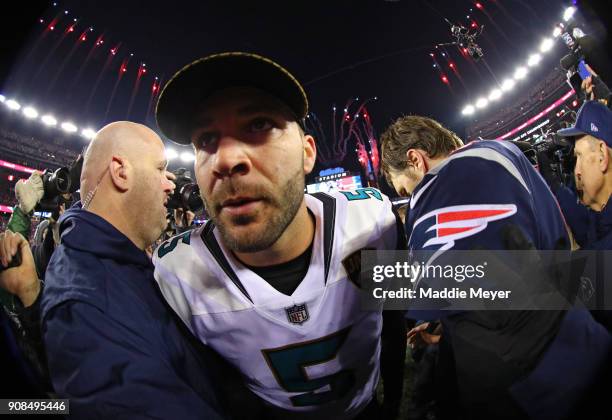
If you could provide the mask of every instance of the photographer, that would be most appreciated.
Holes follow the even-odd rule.
[[[190,210],[186,210],[182,208],[174,209],[173,213],[174,217],[173,224],[176,234],[180,234],[185,232],[195,227],[193,223],[195,218],[195,213]]]
[[[10,325],[18,345],[34,374],[38,383],[47,391],[52,390],[40,329],[40,318],[39,303],[45,272],[54,250],[59,243],[58,220],[71,200],[70,192],[78,189],[82,160],[80,155],[72,164],[70,168],[61,168],[55,171],[33,172],[27,181],[18,181],[15,190],[18,203],[14,210],[5,232],[0,233],[1,263],[0,272],[10,267],[18,266],[3,276],[0,282],[0,295],[4,310],[12,321]],[[31,224],[31,218],[34,210],[51,211],[51,217],[38,225],[31,246],[31,253],[22,251],[22,247],[27,247]],[[21,264],[21,258],[16,258],[17,262],[9,264],[10,257],[17,253],[25,258],[33,258],[32,264]],[[35,267],[35,273],[26,272],[29,266]]]
[[[166,206],[169,212],[169,226],[172,230],[171,236],[177,235],[186,232],[194,227],[195,214],[203,208],[203,204],[197,184],[192,179],[188,170],[184,168],[180,168],[173,172],[176,178],[175,183],[176,187],[173,194],[170,197]]]

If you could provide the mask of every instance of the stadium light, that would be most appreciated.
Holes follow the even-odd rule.
[[[88,139],[93,139],[96,133],[93,129],[89,128],[88,128],[81,130],[81,135],[84,137]]]
[[[6,99],[7,98],[3,95],[0,95],[0,102],[4,103]]]
[[[514,78],[517,80],[523,79],[527,74],[528,70],[524,67],[518,67],[515,72],[514,74]]]
[[[19,110],[21,107],[21,105],[16,101],[12,99],[10,99],[5,101],[5,103],[8,108],[12,110]]]
[[[473,114],[475,110],[473,105],[466,105],[462,111],[462,114],[465,115],[471,115]]]
[[[488,104],[488,100],[485,98],[479,98],[476,102],[476,107],[479,108],[483,108],[487,106]]]
[[[67,121],[68,122],[64,122],[61,124],[61,128],[65,131],[71,133],[75,132],[79,129],[72,123]]]
[[[463,108],[462,115],[469,115],[476,111],[476,108],[484,108],[490,103],[488,102],[497,100],[503,96],[503,92],[507,92],[513,89],[518,81],[527,77],[529,73],[529,68],[537,66],[543,60],[543,54],[552,50],[555,46],[555,39],[562,35],[564,30],[569,30],[568,24],[558,22],[554,27],[551,36],[543,39],[539,46],[539,51],[529,55],[524,65],[520,65],[515,71],[512,77],[505,79],[501,85],[491,90],[488,96],[480,98],[474,105],[468,105]],[[573,18],[577,10],[577,7],[567,7],[563,13],[563,20],[567,22]],[[574,32],[574,38],[579,38],[582,32],[578,27],[574,31],[581,32],[577,36]],[[576,5],[576,0],[572,2]]]
[[[554,42],[552,39],[548,38],[547,38],[543,40],[540,46],[540,51],[543,53],[547,52],[553,48]]]
[[[168,160],[172,160],[177,158],[179,155],[177,151],[173,149],[169,148],[167,148],[165,152],[166,157]]]
[[[527,64],[528,66],[532,67],[536,65],[540,62],[542,57],[541,56],[540,54],[534,53],[536,54],[531,54],[528,59]]]
[[[49,115],[46,115],[42,117],[41,120],[45,125],[49,126],[53,126],[57,125],[57,121],[53,116]]]
[[[182,154],[181,152],[180,159],[184,162],[191,162],[195,160],[195,157],[193,153],[187,152],[183,152]]]
[[[511,90],[514,86],[515,85],[515,81],[511,79],[507,79],[502,83],[501,90],[505,92],[506,92]]]
[[[32,119],[37,118],[38,116],[38,111],[32,107],[28,107],[30,106],[23,108],[23,113],[27,118]]]
[[[566,8],[563,14],[563,20],[567,22],[568,21],[571,19],[576,11],[576,8],[574,7],[570,7]]]
[[[502,91],[501,90],[496,88],[497,89],[493,89],[490,93],[488,99],[492,101],[499,99],[502,95]]]

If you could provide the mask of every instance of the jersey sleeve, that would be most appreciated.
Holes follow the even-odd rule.
[[[190,262],[192,257],[190,252],[191,234],[196,231],[189,231],[169,239],[164,242],[155,250],[152,260],[155,268],[154,273],[154,278],[158,284],[164,298],[190,330],[195,334],[192,322],[192,307],[190,303],[195,300],[197,293],[187,282],[181,280],[181,276],[186,268],[190,266]],[[205,343],[205,337],[199,337],[199,338]],[[189,297],[194,297],[190,301]]]
[[[377,249],[394,250],[404,242],[403,229],[398,230],[398,224],[396,215],[392,208],[392,204],[388,197],[377,189],[369,187],[367,188],[361,188],[351,191],[342,191],[334,193],[335,198],[346,206],[346,226],[354,231],[352,236],[359,237],[358,230],[363,235],[369,235],[372,243]],[[338,213],[342,216],[342,211]]]

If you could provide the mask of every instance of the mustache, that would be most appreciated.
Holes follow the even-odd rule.
[[[244,197],[255,198],[264,201],[274,201],[273,196],[267,188],[259,183],[251,183],[238,180],[230,180],[232,179],[222,182],[218,189],[213,193],[208,201],[212,206],[208,208],[214,208],[216,213],[222,209],[222,203],[229,199],[236,197]]]

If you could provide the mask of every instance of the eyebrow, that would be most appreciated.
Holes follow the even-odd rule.
[[[163,160],[158,163],[161,165],[163,165],[164,168],[167,168],[168,164],[168,160],[166,159]]]
[[[265,113],[267,112],[278,113],[284,116],[289,121],[293,116],[290,110],[286,109],[282,106],[271,101],[263,101],[259,100],[248,104],[238,109],[237,114],[241,116],[247,116],[259,113]],[[213,122],[213,118],[200,115],[194,119],[194,126],[205,126],[209,125]]]

